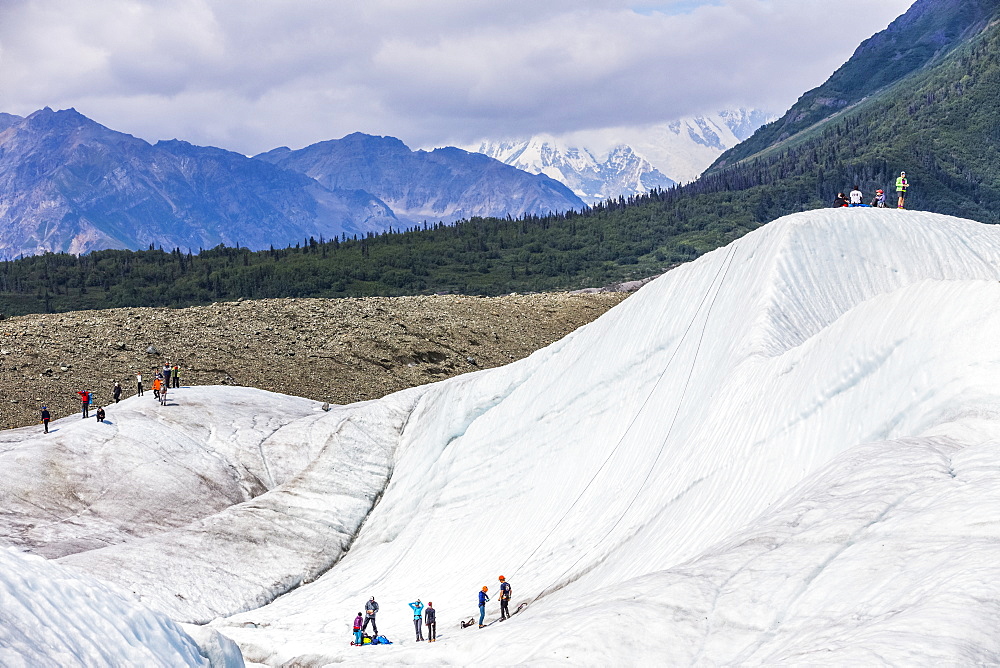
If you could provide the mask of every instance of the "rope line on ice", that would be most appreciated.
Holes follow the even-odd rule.
[[[659,446],[659,450],[642,483],[618,519],[598,544],[604,541],[617,527],[631,509],[642,490],[648,482],[656,465],[661,457],[685,397],[695,367],[709,319],[716,300],[725,282],[735,254],[737,242],[733,242],[725,258],[717,271],[689,323],[656,381],[632,418],[624,431],[601,465],[584,488],[546,534],[535,548],[514,572],[515,577],[545,543],[583,497],[617,451],[653,396],[698,318],[714,287],[715,293],[710,302],[683,389],[670,422],[667,432]],[[559,575],[556,581],[560,580],[578,564],[587,553],[584,553],[568,568]],[[545,589],[530,600],[532,603],[545,594],[556,589]]]

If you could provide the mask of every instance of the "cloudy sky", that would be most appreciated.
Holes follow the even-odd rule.
[[[151,140],[177,138],[252,154],[284,144],[293,148],[359,131],[399,137],[413,148],[470,143],[480,139],[644,125],[741,105],[783,112],[803,91],[820,84],[859,44],[906,10],[914,0],[92,0],[0,0],[0,111],[23,115],[45,106],[75,109],[106,126]]]

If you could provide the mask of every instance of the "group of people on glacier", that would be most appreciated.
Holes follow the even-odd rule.
[[[378,634],[376,619],[379,607],[373,595],[366,603],[364,613],[358,612],[353,624],[354,639],[352,645],[360,646],[370,644],[391,644],[385,637]],[[426,625],[427,635],[426,642],[436,642],[436,611],[431,601],[425,606],[419,598],[409,605],[412,611],[416,642],[424,641],[423,628]],[[498,579],[500,583],[500,617],[498,621],[504,621],[510,617],[509,605],[513,589],[502,574]],[[478,593],[478,601],[480,613],[479,628],[485,628],[485,607],[490,598],[488,594],[489,587],[484,585]],[[371,637],[365,633],[370,623],[375,634]],[[462,623],[463,628],[472,625],[471,621]]]
[[[154,368],[154,379],[152,385],[155,398],[165,406],[168,387],[179,388],[181,371],[180,365],[165,363],[162,369]],[[81,399],[82,418],[87,419],[95,401],[96,394],[93,390],[87,389],[75,392]],[[40,415],[44,433],[49,433],[49,424],[52,417],[47,405],[42,405]],[[120,381],[115,381],[112,390],[112,397],[116,404],[122,399],[122,387]],[[142,396],[144,392],[143,377],[142,372],[135,373],[137,384],[137,395]],[[105,407],[98,406],[95,416],[99,422],[104,422],[106,418],[106,412]]]
[[[854,185],[853,190],[847,195],[840,191],[834,201],[834,207],[865,207],[886,208],[885,198],[886,198],[885,192],[881,189],[877,190],[875,195],[869,204],[864,204],[864,197],[858,185]],[[897,203],[897,209],[905,209],[905,198],[909,185],[905,172],[901,172],[899,177],[896,180],[896,190],[898,198]]]

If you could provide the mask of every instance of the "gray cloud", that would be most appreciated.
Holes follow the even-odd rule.
[[[828,0],[718,0],[714,2],[598,0],[428,0],[418,3],[401,0],[306,0],[250,3],[232,0],[103,0],[70,4],[57,0],[0,0],[0,111],[25,114],[43,106],[74,107],[102,124],[152,140],[174,137],[253,153],[281,145],[296,147],[356,131],[394,135],[415,146],[467,142],[480,138],[646,124],[740,104],[782,111],[802,92],[821,83],[865,39],[908,8],[913,0],[841,0],[832,11]]]

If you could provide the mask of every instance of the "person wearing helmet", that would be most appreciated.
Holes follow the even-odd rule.
[[[905,197],[908,187],[908,183],[905,172],[904,170],[896,180],[896,189],[898,196],[898,209],[904,209]]]
[[[500,622],[510,617],[509,609],[508,608],[511,596],[512,589],[510,584],[506,581],[504,575],[499,575],[500,587],[500,612],[501,610]]]
[[[488,590],[488,586],[483,586],[478,596],[480,613],[479,622],[479,628],[484,628],[485,626],[484,622],[485,616],[485,603],[490,600],[489,596],[487,594]]]
[[[48,433],[49,429],[48,429],[51,416],[46,406],[42,406],[41,411],[41,420],[43,424],[44,429],[44,433]]]
[[[881,208],[885,208],[885,194],[882,189],[878,189],[871,203],[871,207]]]
[[[436,611],[433,606],[433,602],[429,602],[425,609],[425,624],[427,628],[427,642],[436,642]]]

